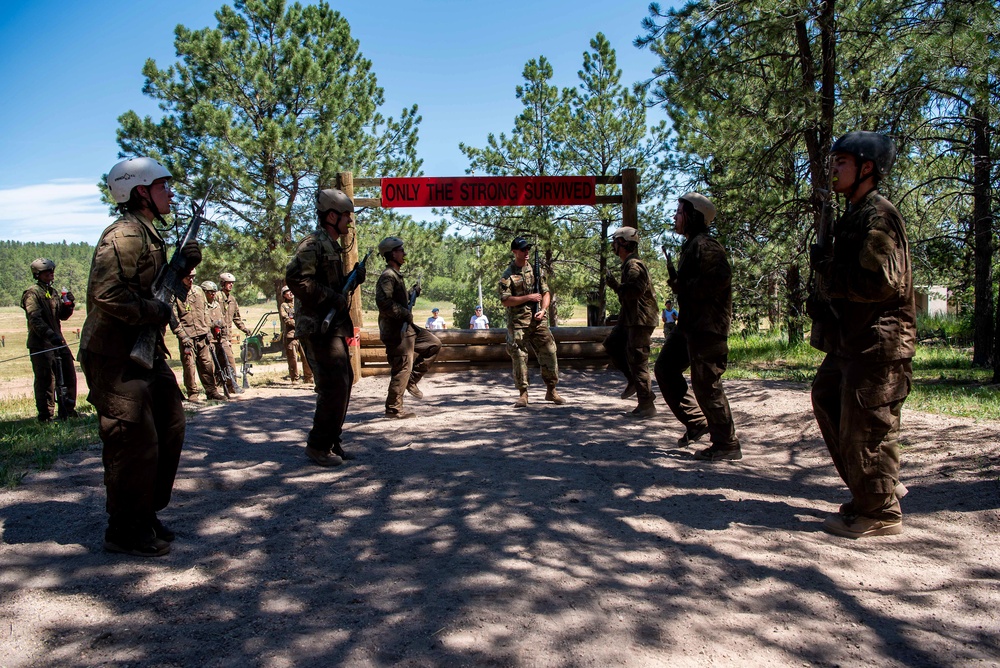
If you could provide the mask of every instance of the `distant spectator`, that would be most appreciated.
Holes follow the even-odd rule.
[[[483,313],[483,308],[480,304],[475,307],[475,315],[471,317],[469,324],[469,328],[474,330],[479,329],[489,329],[490,326],[488,318]]]
[[[447,327],[447,323],[439,314],[439,308],[436,307],[432,309],[432,316],[426,320],[426,329],[431,330],[445,330]]]
[[[665,338],[673,331],[676,325],[678,314],[677,310],[674,308],[671,300],[666,300],[664,309],[661,314],[661,320],[663,324],[663,333]]]

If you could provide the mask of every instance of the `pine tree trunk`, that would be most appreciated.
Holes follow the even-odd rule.
[[[976,103],[971,109],[974,154],[973,159],[973,220],[975,265],[974,280],[975,291],[974,304],[974,342],[973,365],[987,367],[992,357],[994,333],[994,322],[992,284],[993,243],[990,188],[991,164],[987,105]]]

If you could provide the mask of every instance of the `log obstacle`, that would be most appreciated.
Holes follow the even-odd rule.
[[[446,330],[433,332],[442,341],[442,347],[429,373],[442,373],[461,372],[475,369],[510,368],[511,361],[506,349],[506,328],[492,328],[488,330]],[[561,368],[587,368],[605,366],[611,362],[602,345],[602,341],[611,331],[612,327],[556,327],[550,329],[556,342],[558,360]],[[389,368],[384,345],[381,341],[377,329],[366,328],[360,330],[361,375],[366,377],[376,375],[388,375]],[[537,362],[529,346],[529,365],[537,367]]]

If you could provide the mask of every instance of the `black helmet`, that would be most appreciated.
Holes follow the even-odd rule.
[[[877,133],[865,131],[854,131],[846,134],[836,141],[831,148],[830,153],[845,153],[853,155],[862,163],[866,161],[872,161],[878,177],[885,177],[889,172],[894,162],[896,155],[896,149],[892,140],[887,136]]]
[[[532,242],[524,237],[518,236],[513,239],[510,245],[511,250],[520,250],[524,251],[530,249],[532,246]]]

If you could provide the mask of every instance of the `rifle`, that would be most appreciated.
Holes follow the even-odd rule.
[[[368,260],[375,250],[371,248],[360,262],[356,264],[345,280],[344,286],[342,290],[342,296],[347,299],[357,286],[359,267],[364,268]],[[322,322],[320,330],[323,335],[327,332],[333,320],[336,316],[337,308],[333,306]]]
[[[223,354],[222,356],[225,361],[225,367],[219,361],[219,356],[216,350],[216,345],[221,343],[221,337],[223,329],[223,323],[219,320],[215,320],[212,324],[209,345],[210,352],[216,372],[216,378],[221,382],[226,397],[229,398],[231,394],[229,389],[231,381],[233,387],[236,387],[235,370],[230,366],[228,357]]]
[[[415,302],[421,291],[421,280],[417,279],[416,283],[410,290],[408,296],[408,307],[412,317],[412,312]],[[409,327],[409,320],[402,325],[401,332],[401,336],[405,335]]]
[[[249,384],[248,377],[254,374],[251,371],[253,365],[248,358],[248,342],[246,338],[241,345],[242,367],[242,385],[243,389],[249,389]]]
[[[542,294],[541,279],[541,274],[540,270],[537,244],[535,248],[533,267],[534,278],[533,293]],[[532,301],[531,306],[532,318],[537,314],[540,307],[540,302],[536,302]]]
[[[190,270],[181,249],[189,242],[196,239],[201,222],[205,220],[203,215],[212,189],[210,185],[200,208],[192,201],[192,220],[188,227],[178,240],[169,263],[162,267],[154,281],[152,291],[155,299],[169,305],[171,298],[176,297],[186,301],[188,290],[181,279],[189,274]],[[151,326],[141,330],[130,354],[131,359],[145,369],[152,369],[159,327]]]
[[[56,355],[54,359],[54,364],[57,395],[58,417],[63,420],[68,418],[70,409],[67,395],[68,389],[65,383],[61,356]]]
[[[832,305],[821,284],[821,278],[822,264],[832,257],[833,232],[830,220],[830,201],[831,191],[817,188],[816,192],[824,198],[820,216],[815,227],[816,242],[810,249],[810,272],[808,281],[809,293],[806,300],[806,309],[807,313],[813,321],[813,339],[818,337],[824,321],[839,319],[839,314]]]

